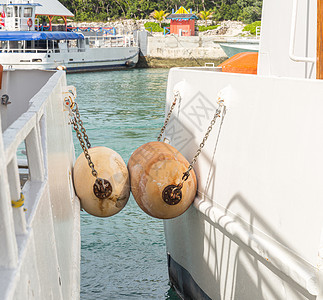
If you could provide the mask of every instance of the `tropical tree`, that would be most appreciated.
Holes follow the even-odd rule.
[[[161,23],[167,16],[169,14],[162,10],[160,11],[155,10],[155,11],[151,13],[151,15],[154,19],[158,21],[159,25],[161,25]]]
[[[241,20],[245,22],[252,22],[256,20],[260,20],[262,9],[262,0],[177,0],[95,0],[60,0],[60,2],[68,8],[71,12],[75,14],[75,20],[80,21],[100,21],[98,20],[106,21],[110,19],[127,18],[147,18],[153,11],[152,15],[156,15],[155,19],[161,22],[167,15],[165,11],[177,10],[181,5],[191,8],[196,11],[200,11],[200,18],[206,21],[211,18],[218,20]]]
[[[208,11],[203,10],[205,11],[200,11],[198,14],[198,15],[200,18],[200,19],[205,21],[205,26],[207,26],[207,20],[212,18],[212,17],[214,13],[214,12],[210,10]]]

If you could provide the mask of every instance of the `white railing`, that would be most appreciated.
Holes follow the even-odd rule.
[[[78,299],[79,284],[78,280],[79,248],[79,215],[80,207],[68,180],[64,181],[65,193],[60,190],[59,199],[50,197],[53,190],[52,184],[56,182],[49,175],[49,165],[53,166],[53,149],[48,147],[51,137],[46,134],[51,131],[50,126],[59,128],[59,134],[65,142],[70,140],[71,145],[67,145],[64,154],[60,155],[64,168],[57,169],[70,174],[65,176],[71,176],[71,171],[73,156],[71,152],[73,148],[72,139],[68,122],[67,112],[63,112],[63,95],[66,85],[64,72],[58,72],[53,74],[44,86],[29,102],[28,109],[2,132],[0,127],[0,268],[1,299],[14,299],[15,294],[23,295],[30,286],[39,286],[33,299],[48,299],[52,290],[55,294],[54,299]],[[75,221],[73,227],[76,231],[73,235],[73,240],[69,246],[70,252],[63,254],[70,255],[71,260],[68,264],[73,265],[74,269],[64,265],[59,259],[60,243],[54,231],[54,227],[57,223],[54,204],[64,205],[71,211],[65,211],[65,216],[70,215]],[[22,159],[17,159],[17,150],[19,150],[24,142],[27,155],[27,161],[24,165],[28,173],[28,179],[21,188],[20,175],[26,172],[20,172],[19,165]],[[61,269],[67,268],[71,277],[61,278],[66,284],[64,297],[60,286],[45,279],[47,275],[57,279],[62,277]],[[20,207],[12,207],[20,197],[22,192],[25,198],[25,205]],[[37,260],[45,261],[48,257],[48,269],[37,264]],[[62,113],[62,115],[53,117],[52,112]],[[29,282],[25,280],[20,281],[21,278],[29,278]],[[50,153],[51,161],[46,153]],[[54,123],[48,121],[54,119]],[[68,230],[72,229],[67,226]],[[70,296],[74,293],[74,297]]]
[[[0,135],[0,163],[2,178],[0,185],[0,203],[2,203],[2,207],[0,207],[0,221],[4,227],[4,232],[0,231],[0,237],[1,241],[6,241],[1,249],[0,257],[11,257],[7,260],[0,259],[0,267],[6,267],[11,268],[16,266],[18,261],[17,250],[18,248],[17,235],[26,234],[28,224],[24,207],[12,207],[10,202],[19,200],[22,192],[25,198],[25,202],[28,203],[29,210],[28,214],[30,217],[36,204],[44,197],[45,191],[44,187],[47,182],[47,171],[44,164],[45,153],[41,143],[42,139],[46,138],[46,130],[44,129],[45,123],[44,106],[42,103],[37,111],[28,110]],[[21,143],[25,144],[28,162],[29,178],[24,187],[23,192],[20,185],[20,177],[17,159],[17,150]],[[15,233],[12,232],[14,227]]]
[[[61,49],[57,48],[53,49],[52,48],[44,49],[40,49],[34,48],[30,49],[18,48],[12,48],[8,49],[0,49],[0,53],[20,53],[18,54],[25,53],[29,53],[27,54],[34,53],[40,53],[44,54],[57,53],[79,52],[84,52],[85,50],[85,48],[75,48]]]
[[[52,49],[35,49],[37,48],[31,49],[15,48],[12,48],[8,49],[0,49],[0,53],[51,53],[53,52]],[[57,49],[58,51],[60,50],[58,49]]]
[[[133,37],[129,36],[120,36],[116,37],[106,36],[90,36],[84,38],[88,40],[88,44],[90,48],[100,48],[123,47],[127,47],[136,46],[136,43]],[[76,46],[77,42],[73,40],[68,42],[72,44],[72,46],[60,48],[52,48],[48,43],[47,48],[40,49],[38,48],[27,48],[23,47],[19,48],[10,48],[7,46],[4,48],[0,49],[0,53],[42,53],[46,54],[55,53],[84,52],[87,50],[84,46],[82,47]]]
[[[135,39],[131,36],[88,36],[84,38],[89,40],[90,49],[91,48],[100,48],[119,47],[127,47],[136,46],[136,44]]]
[[[237,243],[253,251],[269,264],[284,274],[284,276],[289,277],[301,287],[308,291],[311,295],[320,296],[314,299],[321,300],[323,295],[321,278],[323,274],[322,270],[314,267],[302,259],[291,253],[291,251],[282,245],[275,241],[264,237],[247,229],[241,222],[230,216],[225,209],[214,205],[206,195],[198,192],[198,195],[194,202],[194,206],[204,215],[207,217],[208,222],[220,228],[225,235],[229,235],[237,240]]]
[[[289,48],[289,55],[290,59],[296,62],[302,62],[315,63],[316,61],[317,60],[313,57],[306,57],[296,56],[295,53],[295,48],[296,32],[297,20],[297,16],[298,0],[293,0],[292,18],[291,25],[291,30]]]
[[[34,1],[35,0],[27,0],[29,1],[23,0],[17,0],[11,1],[13,0],[7,0],[7,5],[9,5],[11,3],[16,3],[21,4],[32,3],[33,5]]]

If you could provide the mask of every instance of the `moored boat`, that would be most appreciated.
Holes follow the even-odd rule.
[[[36,17],[38,8],[42,5],[31,1],[20,1],[16,0],[9,3],[3,3],[3,11],[1,17],[0,44],[1,42],[0,55],[0,63],[7,69],[34,69],[53,70],[59,67],[67,70],[67,72],[92,71],[127,68],[134,67],[138,61],[139,50],[135,36],[125,36],[116,35],[116,32],[112,30],[91,31],[86,34],[78,32],[67,32],[67,26],[64,31],[51,31],[52,25],[47,28],[41,25]],[[54,11],[48,11],[46,14],[55,15],[55,5],[57,5],[57,1],[51,0],[52,5],[48,7]]]
[[[221,43],[220,46],[229,58],[239,53],[246,52],[259,52],[259,41],[256,40],[255,42],[245,42],[247,41],[242,42],[238,42],[230,43],[231,42],[225,43]]]
[[[322,23],[323,4],[321,0],[316,1],[278,0],[264,0],[257,75],[227,73],[215,68],[177,68],[171,70],[168,81],[166,111],[171,107],[175,92],[181,96],[180,105],[176,106],[164,134],[164,139],[180,151],[191,162],[202,140],[205,145],[194,167],[198,183],[198,191],[194,203],[187,212],[177,218],[164,221],[170,281],[182,299],[323,299],[323,218],[322,159],[323,143],[321,136],[323,129],[322,113],[323,109],[322,94],[323,90],[322,55]],[[219,107],[222,111],[205,143],[203,138],[214,115]]]

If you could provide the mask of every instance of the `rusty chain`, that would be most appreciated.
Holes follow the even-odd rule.
[[[85,129],[83,125],[83,121],[81,119],[77,102],[72,102],[74,103],[69,103],[70,113],[71,118],[70,119],[70,123],[72,124],[86,159],[91,170],[92,175],[96,178],[95,182],[93,186],[93,191],[96,196],[101,199],[104,199],[110,196],[112,192],[112,185],[108,180],[98,177],[98,173],[95,168],[94,164],[88,151],[91,147],[88,136]]]
[[[90,154],[89,156],[88,149],[89,149],[86,145],[82,135],[79,128],[78,121],[78,119],[75,115],[71,120],[71,124],[72,124],[75,131],[77,135],[77,137],[80,143],[81,147],[88,162],[88,164],[92,171],[92,175],[96,178],[97,178],[98,174],[96,170],[95,169],[94,164],[91,159]]]

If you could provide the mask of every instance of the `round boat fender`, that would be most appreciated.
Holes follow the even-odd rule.
[[[141,209],[151,216],[161,219],[168,219],[176,217],[184,213],[192,203],[196,195],[197,187],[196,176],[193,169],[190,171],[190,175],[186,181],[182,185],[180,192],[173,197],[174,193],[182,181],[183,174],[188,170],[189,163],[182,154],[171,145],[161,142],[150,142],[143,145],[133,152],[129,160],[128,165],[132,193],[137,203]]]
[[[73,171],[73,180],[76,193],[80,200],[83,209],[90,214],[99,217],[109,217],[121,211],[128,201],[130,193],[129,178],[127,167],[120,155],[111,149],[104,147],[94,147],[88,149],[88,153],[91,157],[93,163],[104,188],[104,194],[100,193],[100,187],[97,188],[96,183],[96,178],[92,175],[91,168],[89,168],[88,162],[83,152],[76,160]]]
[[[33,23],[32,19],[30,17],[27,21],[27,25],[29,28],[32,27]]]

